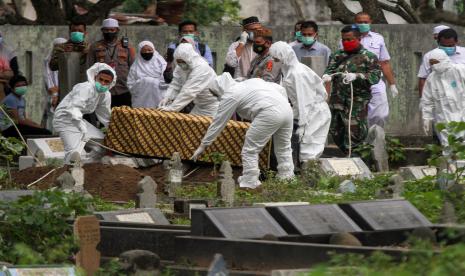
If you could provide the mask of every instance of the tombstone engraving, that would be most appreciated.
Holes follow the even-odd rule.
[[[222,201],[226,203],[226,206],[231,207],[234,205],[235,187],[235,183],[233,177],[232,169],[230,164],[229,161],[223,161],[220,170],[220,192]]]
[[[399,168],[399,172],[403,179],[408,180],[416,180],[424,178],[426,176],[436,176],[438,170],[434,167],[424,166],[410,166],[408,167],[403,167]]]
[[[139,193],[137,194],[136,207],[137,208],[154,208],[157,202],[157,198],[156,194],[157,184],[150,176],[145,176],[138,184]]]
[[[87,275],[91,276],[95,274],[98,269],[100,265],[100,252],[96,248],[100,241],[100,228],[98,219],[94,216],[83,216],[77,218],[74,223],[74,234],[77,241],[79,245],[80,251],[76,255],[76,265],[83,268]]]
[[[229,275],[229,272],[226,266],[226,263],[222,255],[223,254],[215,254],[213,259],[209,267],[207,276],[225,276]]]
[[[100,212],[96,212],[95,215],[98,219],[106,221],[117,222],[122,222],[145,223],[163,225],[169,225],[170,223],[159,209],[153,208],[144,208],[140,209],[135,209],[115,211]]]
[[[359,232],[362,230],[335,204],[327,204],[325,205],[311,205],[289,206],[268,207],[266,208],[277,222],[290,234],[308,235],[334,233],[345,232]]]
[[[364,162],[359,158],[322,158],[320,159],[322,171],[326,173],[340,176],[349,176],[357,178],[372,178],[373,176],[371,172]]]
[[[425,216],[418,211],[408,200],[393,199],[391,200],[378,200],[340,204],[340,206],[349,216],[355,222],[364,230],[380,230],[405,229],[432,225]]]
[[[327,65],[327,64],[326,60],[324,56],[305,56],[307,57],[302,57],[301,62],[311,68],[318,76],[322,77],[326,69]]]
[[[208,236],[243,239],[259,239],[267,235],[273,235],[277,237],[284,236],[287,234],[284,230],[263,207],[248,207],[246,208],[225,208],[203,209],[193,209],[192,214],[191,231],[192,235]]]
[[[168,196],[172,198],[174,198],[176,194],[176,190],[180,187],[182,183],[183,171],[182,165],[181,158],[178,152],[175,152],[172,158],[170,163],[170,167],[168,177]]]
[[[20,198],[24,196],[32,196],[34,192],[33,190],[4,190],[0,191],[0,202],[12,202],[16,201]]]

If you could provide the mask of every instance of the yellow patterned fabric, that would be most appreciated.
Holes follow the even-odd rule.
[[[212,121],[211,117],[193,115],[174,112],[166,112],[154,109],[144,108],[114,107],[112,111],[111,119],[105,140],[105,144],[109,147],[121,152],[130,154],[164,159],[171,158],[174,152],[179,152],[182,160],[188,160],[200,144],[203,137]],[[241,152],[244,140],[245,134],[250,124],[248,123],[230,120],[225,128],[212,145],[208,147],[204,154],[200,158],[201,161],[212,162],[210,154],[216,152],[221,153],[225,155],[225,159],[230,161],[232,165],[241,166]],[[269,167],[269,161],[270,143],[264,149],[260,155],[260,167],[264,169]]]

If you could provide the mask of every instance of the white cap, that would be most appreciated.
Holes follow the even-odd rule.
[[[112,18],[108,18],[108,19],[103,20],[102,24],[102,28],[119,28],[119,24],[118,21]]]
[[[440,25],[433,28],[433,35],[438,34],[443,30],[448,29],[450,29],[450,27],[445,25]]]

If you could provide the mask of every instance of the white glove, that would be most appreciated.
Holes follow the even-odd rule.
[[[158,107],[163,107],[168,105],[171,101],[171,100],[167,98],[163,98],[160,102]]]
[[[357,74],[355,73],[346,73],[344,78],[344,82],[348,83],[352,82],[357,78]]]
[[[200,145],[196,150],[193,155],[192,154],[191,160],[196,161],[197,161],[198,157],[203,153],[206,148],[206,146],[202,144],[200,144]]]
[[[326,82],[331,82],[332,78],[330,75],[326,74],[325,73],[322,77],[323,82],[328,83]]]
[[[426,135],[430,135],[431,126],[432,120],[430,119],[424,119],[423,122],[423,130],[425,134]]]
[[[248,38],[248,33],[244,31],[241,34],[239,41],[239,43],[243,44],[244,46],[247,42]]]
[[[299,141],[300,142],[301,142],[305,133],[305,125],[302,125],[298,127],[296,131],[296,135],[298,135]]]
[[[399,92],[395,84],[393,84],[389,86],[390,91],[393,98],[396,98],[398,96]]]

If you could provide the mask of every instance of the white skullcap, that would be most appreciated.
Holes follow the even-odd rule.
[[[118,21],[112,18],[108,18],[108,19],[103,20],[102,24],[102,28],[119,28],[119,24]]]
[[[439,34],[442,30],[449,29],[450,29],[450,27],[445,25],[440,25],[433,28],[433,35],[435,34]]]

